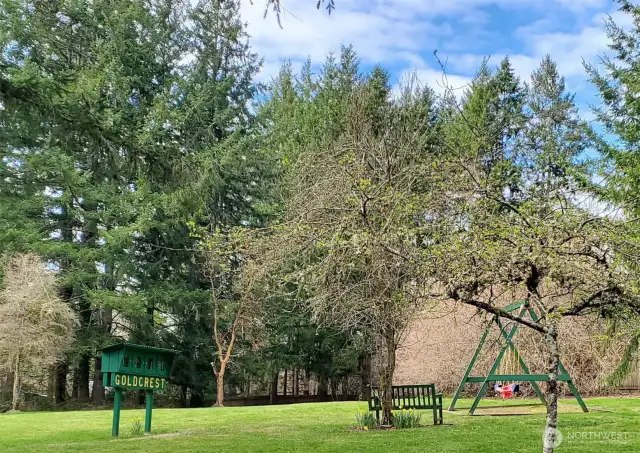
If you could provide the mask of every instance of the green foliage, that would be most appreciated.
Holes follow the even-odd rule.
[[[264,113],[272,112],[278,119],[266,137],[268,146],[287,145],[276,149],[284,153],[283,184],[284,205],[281,222],[261,238],[259,258],[248,275],[263,285],[263,295],[278,295],[283,303],[302,305],[321,324],[363,340],[351,343],[375,348],[383,382],[392,382],[396,349],[413,316],[419,312],[419,297],[410,284],[417,267],[421,242],[428,236],[427,225],[419,219],[429,208],[438,174],[433,165],[436,107],[433,92],[427,89],[405,89],[399,101],[392,100],[388,73],[379,66],[364,74],[359,73],[356,56],[351,48],[343,48],[339,60],[329,55],[317,78],[310,77],[308,64],[297,79],[286,65],[271,88],[273,95],[263,108]],[[355,363],[362,355],[349,347],[345,363]],[[384,402],[386,420],[390,415],[390,401],[385,397]]]
[[[422,414],[418,411],[414,409],[401,409],[393,412],[393,426],[397,429],[405,429],[416,428],[420,426],[420,423]]]
[[[367,430],[375,429],[378,425],[375,415],[373,412],[364,409],[360,409],[355,415],[356,423],[357,427]]]
[[[180,382],[201,389],[212,379],[209,366],[211,347],[210,304],[206,296],[207,284],[192,251],[196,240],[189,235],[188,221],[225,227],[261,224],[271,208],[267,190],[271,157],[257,146],[251,104],[256,91],[252,79],[259,67],[258,57],[250,51],[239,15],[239,1],[204,1],[195,2],[108,0],[93,2],[82,0],[52,4],[41,2],[35,7],[23,0],[2,1],[0,52],[0,193],[5,201],[0,209],[0,246],[3,251],[36,250],[61,272],[62,294],[81,316],[76,344],[68,356],[72,368],[77,368],[88,396],[89,366],[97,348],[114,341],[113,332],[142,343],[172,346],[183,351],[190,366],[180,370]]]
[[[412,316],[427,307],[419,302],[435,287],[457,300],[514,290],[548,301],[541,289],[554,287],[566,297],[544,318],[554,323],[595,294],[613,298],[589,307],[610,315],[601,305],[617,300],[625,271],[635,271],[635,230],[596,216],[575,200],[594,192],[623,207],[629,218],[637,217],[640,189],[636,145],[639,140],[636,69],[639,27],[626,30],[608,22],[616,59],[605,59],[604,73],[589,69],[605,105],[597,116],[617,141],[599,140],[578,116],[577,107],[552,59],[545,57],[526,85],[516,75],[507,57],[494,70],[485,61],[460,101],[450,92],[439,98],[431,89],[408,85],[392,95],[389,73],[380,65],[364,72],[352,46],[328,57],[318,69],[309,60],[297,74],[288,63],[265,88],[253,82],[261,61],[251,49],[239,15],[240,1],[118,0],[47,2],[0,0],[0,252],[34,251],[60,273],[61,295],[80,317],[75,344],[65,357],[87,398],[91,364],[99,347],[124,339],[181,350],[174,379],[195,405],[212,396],[213,318],[223,336],[231,333],[240,305],[249,302],[229,367],[229,382],[239,386],[283,369],[302,369],[324,380],[350,376],[373,351],[389,360],[381,365],[385,380],[393,373],[394,353]],[[596,145],[605,159],[601,172],[606,184],[594,185],[588,152]],[[621,9],[640,21],[640,9],[620,0]],[[631,282],[624,289],[627,302],[637,295],[640,285]],[[280,12],[278,0],[266,3]]]
[[[634,335],[628,342],[618,365],[614,371],[608,377],[607,375],[606,383],[612,386],[621,386],[629,375],[637,370],[636,366],[636,360],[638,351],[640,348],[640,336]]]
[[[637,21],[640,16],[640,10],[637,5],[627,0],[616,0],[621,12],[629,18],[630,28],[615,23],[613,18],[609,17],[606,23],[607,35],[610,41],[611,52],[602,57],[602,65],[587,65],[587,71],[592,82],[599,91],[602,105],[594,110],[597,118],[607,134],[611,134],[611,139],[598,141],[598,150],[604,159],[600,174],[607,186],[607,190],[601,194],[620,205],[632,216],[637,216],[640,190],[637,156],[638,152],[637,145],[640,139],[640,129],[633,119],[637,117],[639,107],[636,100],[640,89],[637,72],[638,55],[640,30]]]
[[[141,417],[137,417],[129,420],[130,426],[130,432],[132,436],[139,436],[142,434],[143,430],[143,425],[144,421]]]
[[[618,241],[637,243],[640,235],[635,226],[640,208],[639,198],[640,192],[640,164],[638,160],[638,143],[640,136],[637,119],[640,109],[637,100],[640,90],[637,72],[640,30],[640,8],[632,2],[625,0],[617,0],[620,12],[629,19],[629,27],[616,24],[612,16],[606,21],[606,28],[610,50],[601,60],[601,65],[587,65],[586,69],[592,82],[599,91],[602,106],[594,109],[597,118],[607,136],[596,141],[597,150],[602,158],[598,167],[599,172],[598,176],[602,183],[596,187],[598,195],[609,204],[619,210],[620,215],[629,220],[629,227],[619,235]],[[629,340],[619,365],[607,380],[611,385],[619,385],[633,368],[640,346],[637,315],[623,308],[609,313],[616,317],[613,326],[614,333],[624,333]],[[635,253],[624,253],[621,264],[631,272],[638,272]]]

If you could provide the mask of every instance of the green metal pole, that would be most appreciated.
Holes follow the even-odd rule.
[[[584,412],[589,412],[589,411],[579,392],[575,386],[572,380],[568,380],[567,383],[574,396],[579,404],[583,411]]]
[[[145,433],[150,433],[151,431],[152,416],[153,402],[153,390],[146,390],[146,401],[145,424]]]
[[[561,361],[559,363],[560,374],[563,375],[569,376],[570,379],[567,382],[568,385],[572,393],[576,399],[578,403],[584,412],[589,412],[587,407],[578,390],[574,384],[567,371]]]
[[[482,384],[481,388],[477,394],[469,411],[469,415],[473,415],[479,404],[487,389],[489,380],[497,369],[506,351],[507,347],[503,347],[500,352],[489,373]]]
[[[574,396],[578,402],[584,412],[589,412],[589,411],[577,388],[576,388],[571,379],[567,383]],[[534,309],[530,307],[529,312],[534,322],[539,322],[539,319]],[[568,373],[560,360],[559,365],[559,370],[561,375],[568,375]]]
[[[122,397],[122,388],[115,388],[114,399],[113,419],[112,430],[112,437],[119,437],[120,413]]]
[[[488,335],[490,331],[493,320],[491,321],[487,327],[477,347],[471,360],[459,385],[449,406],[449,411],[454,411],[456,403],[460,397],[470,375],[474,367],[478,357],[482,349]]]
[[[479,392],[476,397],[469,412],[469,415],[473,415],[479,404],[487,389],[489,380],[495,373],[498,368],[505,353],[509,346],[507,343],[501,350],[492,367],[490,371],[484,381]],[[516,323],[512,328],[510,332],[507,337],[507,340],[511,340],[517,331],[519,326],[520,325]],[[523,313],[526,311],[526,307],[523,306],[518,315],[518,317],[522,317]]]
[[[520,355],[519,352],[513,343],[511,339],[508,338],[507,333],[502,324],[499,320],[497,322],[502,332],[502,335],[506,340],[508,344],[516,353],[521,368],[525,374],[530,375],[530,371],[526,364]],[[542,403],[546,405],[546,400],[540,388],[535,381],[531,381],[531,384]]]

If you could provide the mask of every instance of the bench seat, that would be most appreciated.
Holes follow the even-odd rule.
[[[393,410],[409,409],[424,410],[432,410],[434,425],[443,424],[443,410],[442,393],[436,393],[435,384],[423,384],[421,385],[408,385],[392,386]],[[378,422],[380,422],[380,412],[382,409],[380,398],[380,389],[376,386],[370,386],[370,394],[368,399],[369,411],[375,411]]]

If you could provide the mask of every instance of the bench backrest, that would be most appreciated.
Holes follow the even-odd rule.
[[[435,384],[425,384],[421,385],[412,385],[392,386],[393,409],[398,409],[402,408],[407,409],[427,409],[432,408],[437,403],[435,397],[436,393],[435,388]],[[368,402],[370,410],[377,410],[381,409],[379,387],[371,386],[371,394]]]

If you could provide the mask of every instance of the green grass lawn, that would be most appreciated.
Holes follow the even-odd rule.
[[[541,412],[533,415],[494,417],[482,416],[468,417],[465,411],[454,413],[445,412],[445,422],[452,425],[407,430],[366,432],[348,430],[354,423],[354,415],[357,410],[366,406],[362,403],[325,403],[283,406],[186,409],[154,409],[153,435],[136,437],[130,434],[130,419],[144,416],[144,410],[125,410],[121,416],[121,438],[111,439],[111,411],[15,413],[0,415],[0,453],[31,452],[47,453],[68,452],[155,452],[341,452],[467,452],[472,453],[495,452],[540,452],[544,417]],[[557,452],[640,452],[640,399],[624,398],[587,399],[589,407],[601,409],[587,414],[572,411],[561,414],[560,427],[565,437]],[[431,418],[428,412],[423,414],[423,422],[428,423]],[[460,407],[469,407],[469,401],[462,401]],[[565,408],[574,401],[566,400],[563,404]],[[484,401],[483,405],[495,404],[495,401]]]

